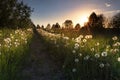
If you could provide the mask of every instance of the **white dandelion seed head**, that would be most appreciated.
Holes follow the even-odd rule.
[[[92,53],[94,50],[95,52],[95,48],[91,48]]]
[[[118,57],[118,62],[120,62],[120,57]]]
[[[84,57],[84,60],[87,60],[91,57],[88,55]]]
[[[72,53],[76,53],[75,49],[74,51],[73,49]]]
[[[83,39],[84,44],[86,42],[88,41],[85,39]]]
[[[82,53],[79,53],[80,58],[82,55]]]
[[[76,57],[74,61],[77,63],[79,62],[79,59],[77,58]]]
[[[105,66],[102,62],[99,66],[101,68],[103,68]]]
[[[99,46],[100,44],[98,41],[95,46]]]
[[[113,39],[114,41],[118,39],[118,38],[119,37],[116,36],[112,37],[112,41]]]
[[[95,55],[95,58],[99,58],[100,56],[99,52],[98,54],[97,52]]]
[[[107,52],[103,52],[100,54],[104,57],[108,56],[107,55]]]
[[[77,71],[75,67],[74,69],[73,67],[72,72],[76,72]]]

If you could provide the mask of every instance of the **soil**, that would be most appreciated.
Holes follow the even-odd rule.
[[[60,67],[59,68],[59,64],[58,66],[54,60],[52,60],[52,59],[49,55],[49,54],[46,49],[46,47],[41,40],[41,38],[38,34],[34,33],[34,35],[32,41],[30,45],[30,52],[29,56],[28,63],[26,63],[26,65],[22,72],[22,77],[23,79],[21,80],[65,80],[64,74],[63,73]]]

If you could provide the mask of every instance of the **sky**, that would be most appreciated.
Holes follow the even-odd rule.
[[[34,12],[32,12],[31,17],[31,18],[35,25],[39,24],[40,26],[42,25],[46,26],[48,23],[51,24],[51,25],[56,23],[57,21],[61,26],[65,21],[66,20],[71,20],[73,21],[73,25],[76,25],[78,23],[83,24],[81,23],[82,21],[86,16],[87,19],[92,12],[96,12],[96,14],[103,14],[107,17],[110,17],[119,12],[120,12],[120,0],[23,0],[23,2],[29,6],[33,9],[34,9]]]

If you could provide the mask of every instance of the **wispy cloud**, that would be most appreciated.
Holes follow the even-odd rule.
[[[107,7],[110,7],[112,5],[109,3],[105,3],[106,8]]]

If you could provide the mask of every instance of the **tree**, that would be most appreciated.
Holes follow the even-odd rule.
[[[120,13],[117,13],[117,14],[113,16],[112,20],[110,21],[110,25],[114,28],[120,28]]]
[[[32,11],[31,8],[24,4],[22,0],[21,2],[17,0],[0,0],[0,27],[3,28],[4,27],[15,28],[19,27],[17,28],[21,28],[25,27],[31,22],[30,17]]]
[[[67,20],[63,23],[65,24],[65,28],[70,29],[74,28],[73,27],[73,23],[72,20]]]
[[[38,23],[36,28],[39,29],[40,29],[40,27]]]
[[[76,24],[75,29],[78,29],[76,30],[80,29],[80,24],[78,24],[80,23]]]
[[[49,31],[51,29],[51,25],[49,24],[47,24],[46,29],[47,30]]]
[[[54,24],[52,25],[52,29],[59,29],[60,27],[59,23]]]
[[[96,15],[96,13],[94,11],[89,17],[89,22],[88,22],[90,26],[90,27],[95,28],[103,28],[104,26],[104,24],[105,18],[103,14]]]

